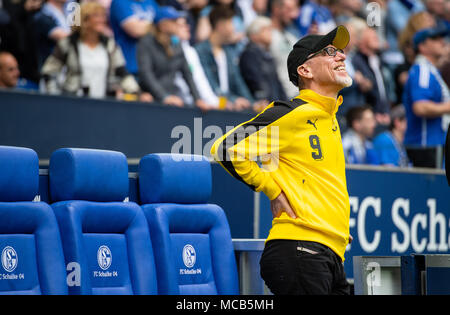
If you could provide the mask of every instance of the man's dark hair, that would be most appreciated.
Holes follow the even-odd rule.
[[[406,113],[405,109],[403,105],[397,105],[391,109],[390,114],[391,121],[388,129],[391,131],[395,128],[395,123],[397,120],[401,120],[406,119]]]
[[[346,115],[346,119],[347,125],[349,128],[353,128],[353,126],[354,122],[362,119],[364,112],[368,110],[373,111],[371,107],[367,105],[363,106],[359,106],[349,109]]]
[[[212,8],[212,9],[209,15],[209,19],[212,29],[215,29],[216,26],[219,21],[232,19],[235,14],[235,13],[231,7],[224,5],[217,5]]]

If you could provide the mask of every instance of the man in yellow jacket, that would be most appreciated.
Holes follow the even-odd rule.
[[[345,162],[339,126],[335,115],[342,102],[342,97],[338,97],[338,92],[343,88],[351,85],[352,81],[345,69],[343,50],[349,42],[349,33],[345,27],[339,26],[326,35],[308,35],[299,40],[293,47],[287,61],[290,81],[299,88],[299,95],[289,102],[275,101],[254,118],[237,126],[215,142],[211,151],[212,156],[233,176],[248,185],[252,190],[264,192],[271,201],[271,209],[273,216],[272,226],[260,261],[261,275],[269,289],[275,294],[349,294],[349,288],[343,267],[345,249],[349,241],[349,219],[350,211],[345,172]]]

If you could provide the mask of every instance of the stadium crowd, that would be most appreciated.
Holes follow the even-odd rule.
[[[341,91],[344,100],[337,114],[340,122],[345,156],[349,163],[431,167],[441,166],[439,162],[450,118],[450,45],[448,41],[450,26],[450,0],[145,0],[82,0],[78,3],[70,0],[0,0],[0,89],[25,89],[54,94],[62,93],[83,97],[102,98],[111,97],[121,100],[138,100],[142,102],[156,102],[174,106],[197,107],[204,111],[212,109],[259,112],[274,99],[288,100],[298,95],[298,90],[289,80],[286,64],[287,56],[299,38],[308,34],[325,34],[341,24],[349,29],[351,40],[346,49],[346,70],[353,80],[353,85]]]

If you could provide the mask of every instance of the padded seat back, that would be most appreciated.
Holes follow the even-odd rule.
[[[0,146],[0,255],[1,260],[0,271],[0,294],[67,294],[66,277],[66,272],[58,225],[52,210],[48,204],[41,202],[32,202],[38,192],[39,178],[39,170],[38,157],[35,151],[27,148]]]
[[[229,226],[224,212],[219,206],[207,203],[211,193],[211,170],[209,162],[206,158],[199,156],[185,156],[165,154],[150,154],[141,159],[139,169],[140,198],[143,203],[142,207],[148,222],[155,254],[155,260],[158,277],[158,293],[163,294],[193,294],[197,295],[228,294],[239,294],[238,278],[235,258]]]
[[[154,259],[147,223],[141,208],[134,202],[122,202],[128,196],[128,167],[126,158],[122,153],[113,151],[65,148],[55,151],[51,156],[49,173],[51,198],[56,202],[52,205],[59,224],[66,263],[75,263],[81,273],[79,284],[69,287],[69,294],[153,294],[157,293]]]

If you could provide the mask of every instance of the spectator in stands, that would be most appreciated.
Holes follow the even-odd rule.
[[[358,49],[353,58],[353,64],[355,71],[359,71],[363,76],[371,81],[373,89],[363,92],[365,103],[369,105],[373,108],[377,122],[383,125],[389,125],[389,119],[390,101],[388,95],[388,91],[386,87],[386,82],[383,76],[382,64],[378,54],[381,48],[380,45],[380,41],[376,32],[373,28],[367,27],[362,35],[361,39],[358,44]]]
[[[175,83],[176,73],[181,72],[184,79],[188,86],[195,105],[202,109],[208,107],[200,97],[197,88],[193,80],[191,72],[178,39],[174,43],[174,39],[177,33],[177,28],[181,27],[185,20],[181,19],[184,15],[183,13],[174,9],[173,7],[164,6],[159,8],[158,12],[154,20],[155,26],[153,31],[145,36],[139,41],[137,49],[137,55],[139,72],[140,84],[143,90],[151,93],[157,101],[169,105],[173,105],[181,107],[185,105],[194,106],[194,103],[186,104],[186,100],[182,99],[182,92]]]
[[[103,31],[106,26],[106,11],[101,5],[95,2],[86,2],[81,5],[80,16],[80,27],[74,27],[72,35],[59,41],[53,52],[46,61],[42,69],[43,76],[47,85],[48,92],[53,93],[58,92],[57,77],[65,66],[68,70],[62,87],[63,93],[100,98],[110,95],[120,99],[123,93],[139,93],[140,89],[133,76],[128,73],[125,67],[125,60],[119,47],[112,38],[103,35]],[[144,92],[141,96],[141,101],[152,101],[152,96]]]
[[[435,28],[429,28],[417,32],[414,36],[413,41],[415,50],[418,54],[413,65],[410,70],[407,82],[404,89],[403,101],[407,114],[408,126],[405,138],[405,144],[409,158],[416,167],[437,167],[437,161],[441,159],[437,154],[437,147],[444,146],[445,136],[445,131],[442,125],[442,116],[447,113],[450,113],[450,101],[449,90],[436,67],[436,63],[445,51],[445,42],[443,37],[445,33]]]
[[[347,113],[347,123],[349,128],[343,135],[342,140],[344,153],[347,163],[354,164],[368,164],[377,165],[379,162],[377,154],[370,139],[374,135],[374,131],[376,126],[376,122],[372,108],[369,106],[352,107]]]
[[[245,37],[245,28],[243,19],[243,15],[240,7],[237,3],[237,0],[210,0],[210,4],[205,7],[201,13],[204,16],[208,16],[210,13],[213,7],[217,6],[226,7],[230,8],[234,13],[232,20],[234,30],[232,38],[229,40],[231,44],[239,44]],[[211,32],[211,25],[209,19],[206,19],[202,25],[202,38],[199,38],[200,41],[205,40],[208,38]],[[236,48],[238,49],[242,49],[244,45],[241,45]]]
[[[368,27],[366,21],[357,17],[352,17],[344,24],[349,32],[350,34],[350,40],[344,51],[346,55],[345,64],[346,71],[353,81],[352,85],[341,90],[340,94],[343,96],[343,102],[338,111],[337,114],[339,121],[341,130],[346,130],[346,123],[345,119],[348,109],[359,106],[365,102],[364,94],[371,90],[373,88],[373,84],[368,78],[364,77],[360,71],[355,69],[353,65],[353,59],[362,36],[366,28]]]
[[[281,82],[286,95],[290,99],[298,95],[298,88],[291,83],[287,72],[286,61],[288,56],[294,45],[298,40],[298,37],[289,31],[289,27],[293,25],[293,21],[298,17],[299,11],[297,0],[273,0],[271,6],[271,16],[273,29],[272,34],[272,39],[270,51],[275,60],[278,76]]]
[[[140,38],[147,34],[151,27],[158,8],[158,3],[154,0],[112,0],[110,10],[110,22],[112,30],[113,30],[115,39],[121,48],[125,57],[127,70],[133,75],[137,75],[138,71],[136,47]]]
[[[234,36],[234,29],[232,20],[235,13],[229,7],[219,6],[215,6],[209,15],[212,31],[209,39],[196,45],[197,51],[209,82],[216,95],[226,98],[229,104],[233,104],[231,109],[238,110],[250,109],[252,105],[253,99],[251,93],[241,75],[238,63],[238,56],[233,47],[229,45]]]
[[[269,17],[261,17],[256,18],[250,25],[247,30],[249,41],[240,58],[240,68],[242,75],[254,98],[262,101],[261,105],[267,105],[274,100],[287,100],[286,96],[277,74],[275,62],[269,50],[270,48],[272,32],[272,23]]]
[[[393,73],[396,85],[396,93],[398,102],[402,101],[403,89],[408,77],[408,71],[414,62],[416,55],[413,45],[413,37],[416,32],[422,29],[434,27],[436,25],[434,17],[429,12],[424,11],[411,15],[405,27],[398,36],[398,46],[402,53],[405,61],[395,69]]]
[[[240,0],[236,2],[239,6],[242,12],[243,21],[246,28],[248,28],[248,27],[256,17],[261,15],[263,16],[267,16],[268,14],[268,0]]]
[[[404,137],[407,127],[406,112],[403,105],[398,105],[393,107],[390,113],[391,120],[389,130],[382,133],[375,137],[373,141],[374,148],[377,152],[380,164],[388,166],[408,167],[409,163],[406,151],[404,145]]]
[[[188,22],[191,34],[190,39],[190,44],[193,45],[207,39],[210,32],[210,25],[209,21],[208,16],[204,14],[204,9],[208,4],[209,0],[185,0],[184,5],[187,15],[187,22]]]
[[[10,19],[9,23],[3,27],[0,26],[0,49],[12,53],[16,58],[19,65],[21,76],[21,81],[25,81],[31,87],[38,89],[38,84],[40,77],[38,69],[37,49],[35,46],[33,34],[33,26],[32,24],[34,15],[40,10],[43,0],[3,0],[3,6]]]
[[[4,52],[0,52],[0,88],[11,89],[16,88],[19,79],[20,73],[18,64],[16,58],[12,54],[2,51]]]
[[[33,27],[35,39],[35,44],[38,49],[38,69],[40,69],[47,58],[52,52],[55,46],[58,41],[69,36],[71,32],[71,27],[70,22],[65,13],[64,8],[67,0],[47,0],[44,4],[39,12],[34,15],[33,23]]]
[[[306,0],[301,7],[300,13],[296,20],[296,24],[299,30],[299,34],[297,35],[303,36],[307,34],[325,34],[332,30],[336,27],[336,23],[333,17],[329,8],[330,0]]]
[[[421,0],[389,0],[387,4],[387,12],[386,23],[386,35],[389,45],[389,49],[394,50],[399,50],[398,43],[398,38],[400,34],[405,28],[408,23],[409,18],[414,14],[420,12],[424,10],[424,6]]]
[[[364,2],[361,0],[337,0],[336,6],[337,11],[335,15],[335,20],[337,24],[343,24],[348,22],[352,18],[365,18],[362,13],[363,9]]]
[[[445,13],[446,9],[445,7],[448,0],[423,0],[426,10],[431,14],[432,14],[436,21],[436,24],[437,28],[441,28],[444,29],[448,27],[449,23],[446,19]]]
[[[193,80],[201,98],[206,102],[207,107],[201,110],[217,109],[219,106],[219,99],[212,89],[207,78],[196,49],[189,43],[192,35],[190,31],[190,26],[184,18],[178,19],[177,35],[180,40],[182,49],[192,75]],[[193,104],[193,99],[188,85],[184,79],[180,71],[178,71],[175,79],[175,83],[183,93],[183,98],[187,100],[186,103]]]

